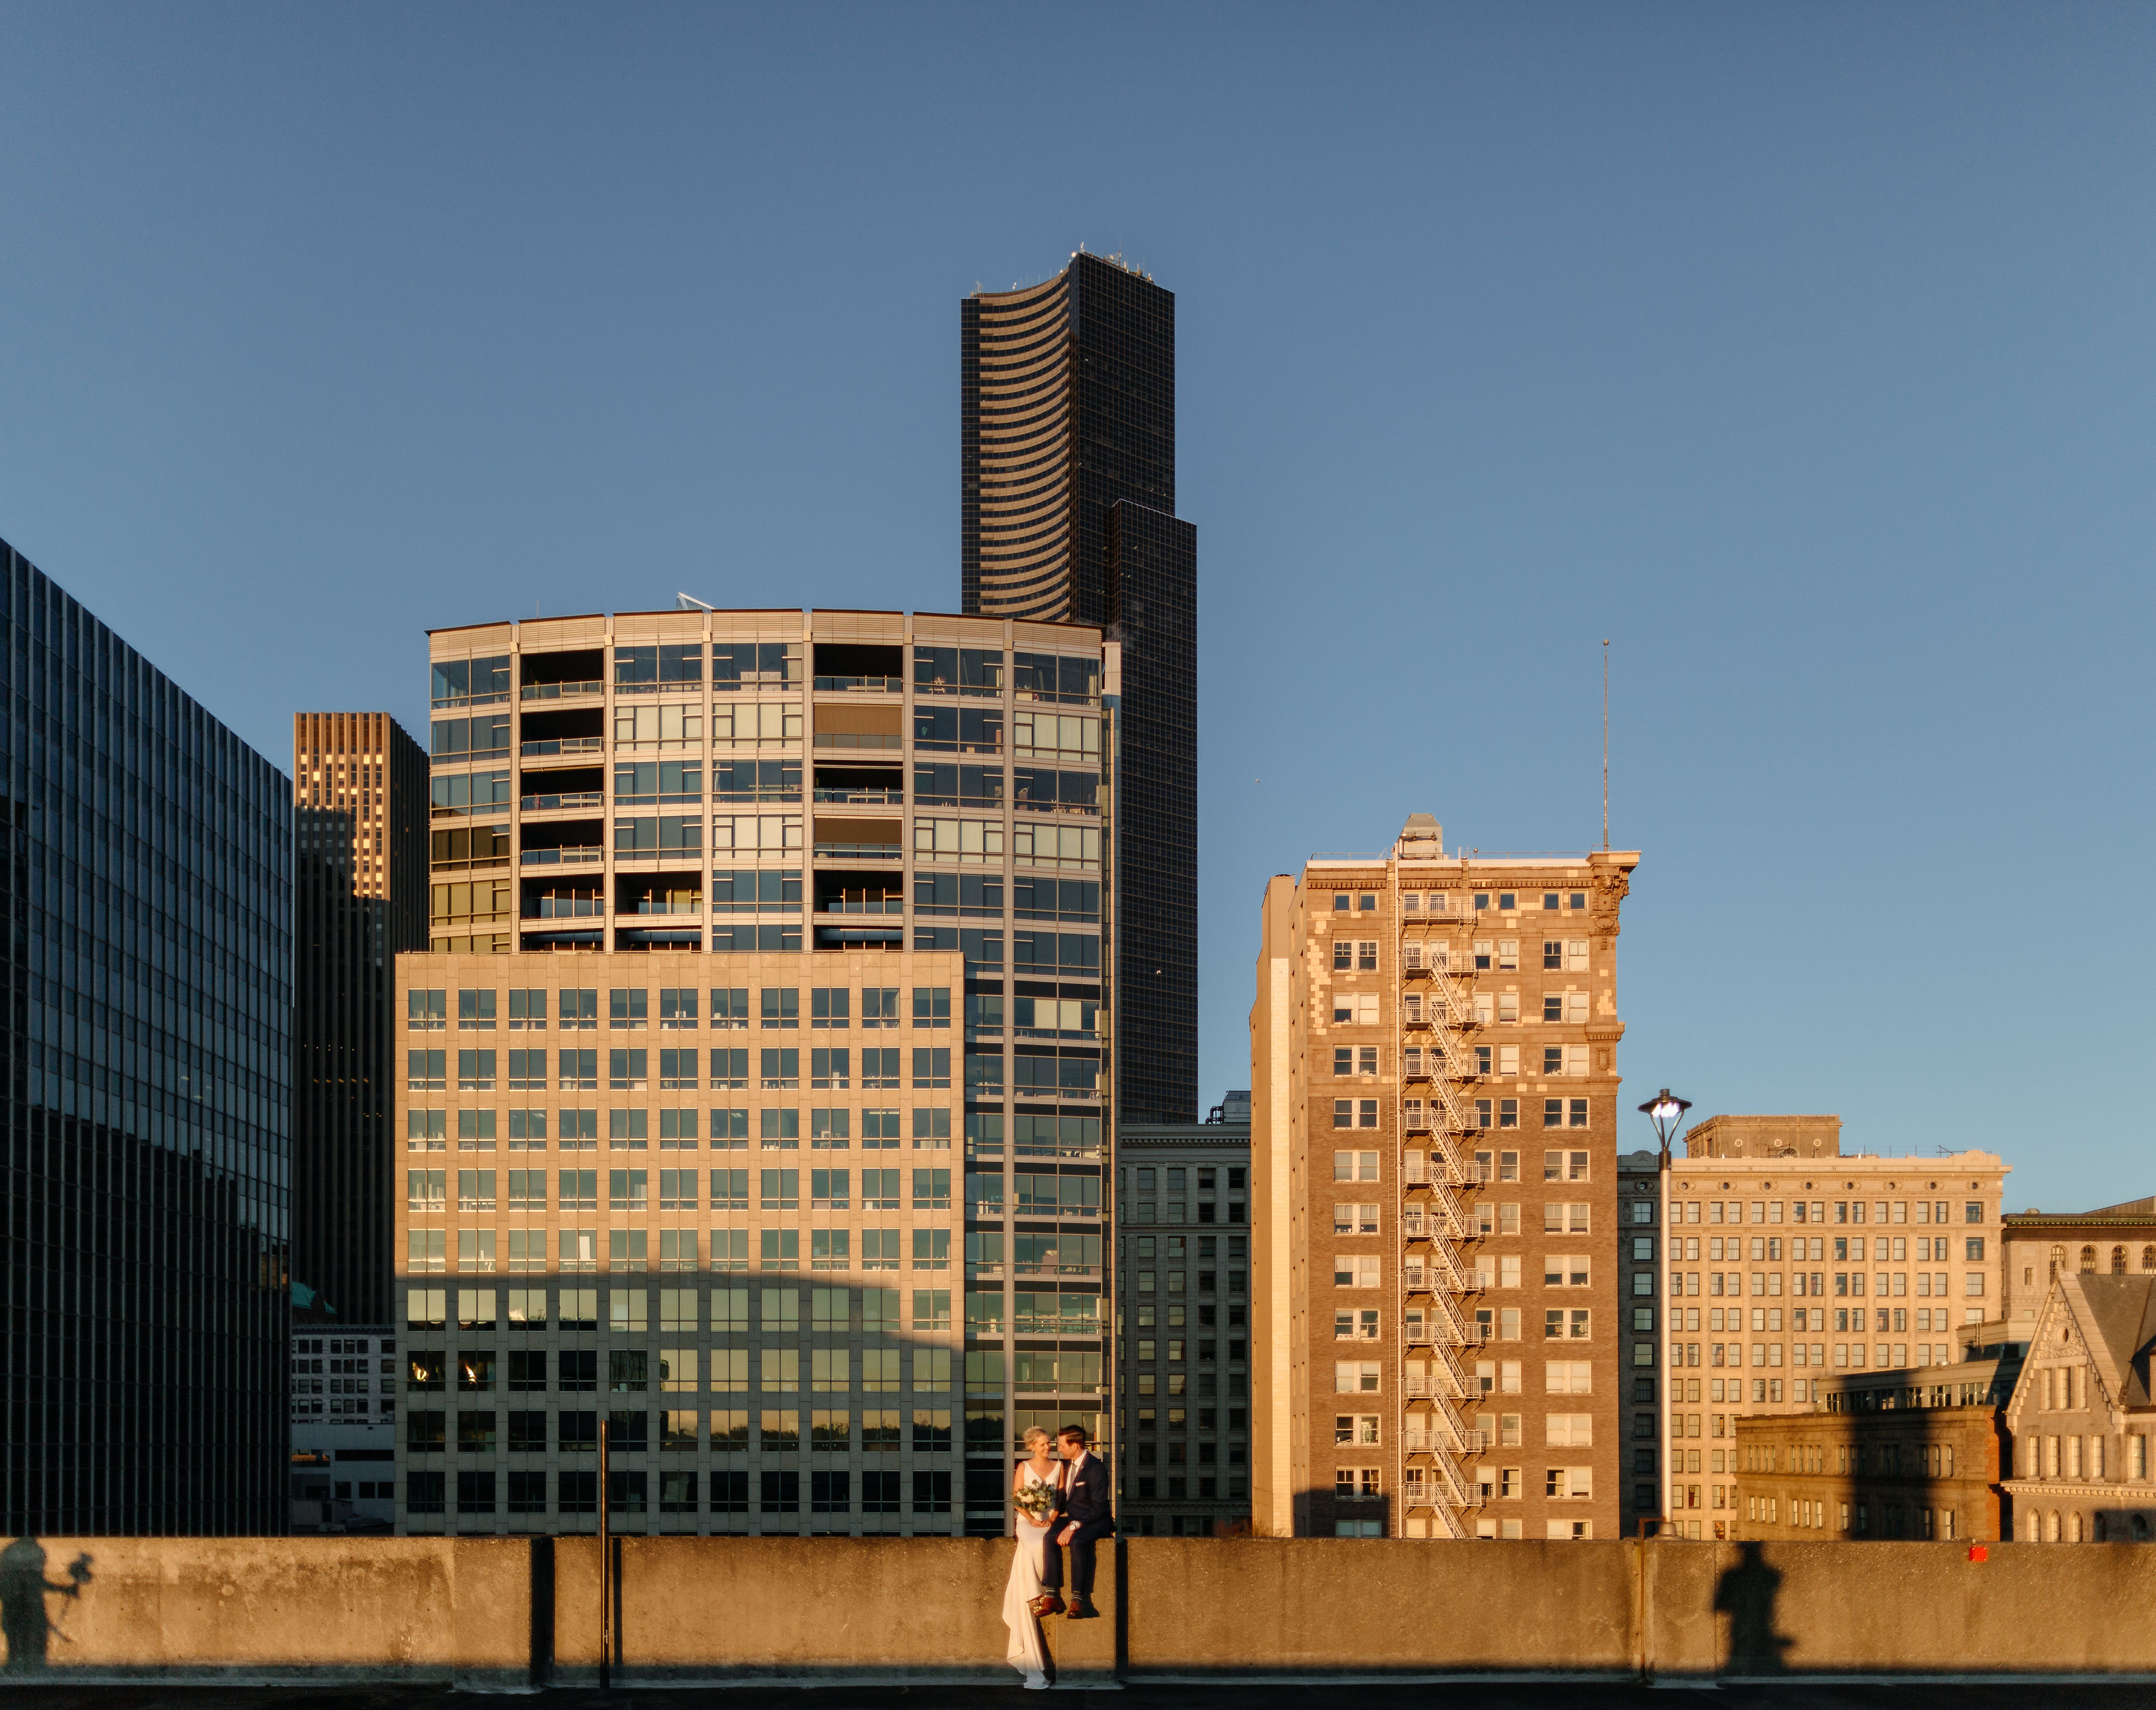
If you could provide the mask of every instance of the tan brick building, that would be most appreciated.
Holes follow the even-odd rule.
[[[2156,1195],[2081,1212],[2046,1212],[2034,1207],[2002,1220],[2001,1313],[2014,1335],[2027,1340],[2056,1281],[2070,1275],[2156,1275]]]
[[[1830,1116],[1716,1116],[1692,1129],[1667,1175],[1661,1364],[1666,1380],[1664,1488],[1667,1513],[1684,1536],[1709,1538],[1752,1536],[1739,1523],[1736,1422],[1746,1416],[1809,1413],[1832,1380],[1846,1375],[1908,1370],[1919,1382],[1925,1370],[1961,1360],[1961,1332],[1995,1315],[2000,1199],[2006,1168],[1996,1155],[1976,1150],[1926,1158],[1842,1152],[1839,1118]],[[1632,1347],[1635,1369],[1648,1370],[1657,1351],[1644,1335]],[[1652,1326],[1644,1301],[1628,1303]]]
[[[1255,1528],[1273,1535],[1535,1538],[1614,1537],[1617,1521],[1622,1336],[1615,1308],[1617,1112],[1615,939],[1635,852],[1512,859],[1446,855],[1436,822],[1416,814],[1387,855],[1320,856],[1267,886],[1253,1017],[1252,1491]]]

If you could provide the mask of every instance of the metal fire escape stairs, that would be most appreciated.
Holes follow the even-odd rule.
[[[1445,937],[1409,936],[1404,919],[1401,934],[1400,1062],[1404,1095],[1421,1094],[1421,1109],[1409,1114],[1402,1170],[1404,1256],[1402,1269],[1403,1359],[1424,1364],[1426,1375],[1400,1375],[1407,1400],[1429,1400],[1428,1415],[1404,1414],[1404,1465],[1423,1474],[1419,1497],[1408,1486],[1402,1510],[1428,1509],[1434,1536],[1463,1539],[1470,1535],[1469,1513],[1483,1504],[1483,1487],[1467,1463],[1486,1448],[1482,1432],[1469,1429],[1461,1406],[1480,1393],[1466,1364],[1486,1330],[1473,1315],[1472,1297],[1481,1291],[1471,1249],[1482,1233],[1473,1197],[1483,1185],[1463,1089],[1481,1076],[1468,1035],[1478,1025],[1467,979],[1450,965],[1450,917],[1433,916],[1414,924],[1442,925]]]

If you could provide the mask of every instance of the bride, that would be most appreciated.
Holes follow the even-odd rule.
[[[1016,1547],[1006,1587],[1003,1615],[1009,1634],[1006,1656],[1010,1665],[1023,1672],[1027,1689],[1045,1689],[1048,1685],[1045,1651],[1034,1602],[1044,1595],[1042,1578],[1046,1538],[1055,1516],[1052,1498],[1060,1494],[1068,1464],[1053,1454],[1053,1441],[1046,1430],[1035,1426],[1024,1433],[1029,1457],[1017,1464],[1012,1484],[1014,1497],[1038,1488],[1052,1499],[1037,1516],[1021,1505],[1016,1508],[1017,1533]]]

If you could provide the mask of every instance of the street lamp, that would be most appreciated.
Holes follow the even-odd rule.
[[[1657,1132],[1662,1170],[1667,1170],[1672,1147],[1679,1134],[1684,1114],[1691,1106],[1691,1101],[1675,1096],[1665,1087],[1653,1098],[1638,1107],[1641,1113],[1649,1117]]]
[[[1658,1138],[1660,1198],[1662,1233],[1664,1293],[1661,1305],[1664,1359],[1662,1373],[1664,1402],[1660,1410],[1665,1421],[1674,1417],[1670,1410],[1674,1370],[1681,1344],[1674,1340],[1668,1302],[1676,1275],[1670,1262],[1671,1246],[1668,1236],[1672,1214],[1669,1189],[1671,1149],[1681,1132],[1683,1119],[1691,1103],[1664,1088],[1638,1108],[1652,1122]],[[1678,1492],[1669,1472],[1670,1453],[1667,1431],[1658,1431],[1663,1465],[1664,1518],[1658,1524],[1676,1524],[1671,1517]],[[1645,1536],[1647,1517],[1640,1518],[1641,1535]]]

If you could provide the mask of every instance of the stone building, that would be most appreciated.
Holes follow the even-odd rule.
[[[1969,1358],[1924,1370],[1840,1375],[1815,1382],[1815,1398],[1807,1411],[1757,1414],[1737,1419],[1734,1442],[1736,1491],[1728,1535],[1748,1539],[1997,1539],[2007,1535],[2002,1482],[2009,1462],[2004,1415],[2021,1362],[2018,1345],[1966,1349]]]
[[[1977,1150],[1924,1159],[1842,1152],[1838,1117],[1716,1117],[1686,1135],[1686,1156],[1673,1162],[1667,1183],[1663,1349],[1667,1398],[1664,1484],[1668,1513],[1684,1537],[1738,1536],[1736,1426],[1743,1417],[1810,1411],[1835,1376],[1875,1371],[1922,1370],[1959,1361],[1958,1333],[1989,1319],[1995,1298],[1999,1201],[2005,1167],[1997,1155]]]
[[[2156,1197],[2148,1197],[2078,1213],[2044,1212],[2034,1208],[2004,1217],[2001,1235],[2001,1313],[2025,1339],[2056,1280],[2068,1274],[2156,1275]]]
[[[1250,1353],[1249,1093],[1235,1090],[1200,1124],[1122,1124],[1116,1137],[1120,1167],[1117,1352],[1122,1403],[1119,1525],[1131,1535],[1208,1536],[1247,1528],[1250,1513]]]
[[[2026,1542],[2149,1542],[2156,1521],[2156,1482],[2152,1482],[2149,1445],[2156,1429],[2156,1400],[2151,1395],[2151,1359],[2156,1353],[2156,1275],[2073,1271],[2059,1276],[2035,1318],[2024,1366],[2006,1412],[2016,1447],[2007,1488],[2014,1510],[2014,1536]]]
[[[1299,874],[1273,878],[1265,895],[1253,1029],[1253,1525],[1269,1535],[1535,1538],[1612,1537],[1619,1523],[1619,1419],[1631,1380],[1616,1303],[1618,1097],[1615,939],[1636,852],[1507,859],[1445,853],[1437,822],[1416,814],[1388,853],[1313,856]]]

